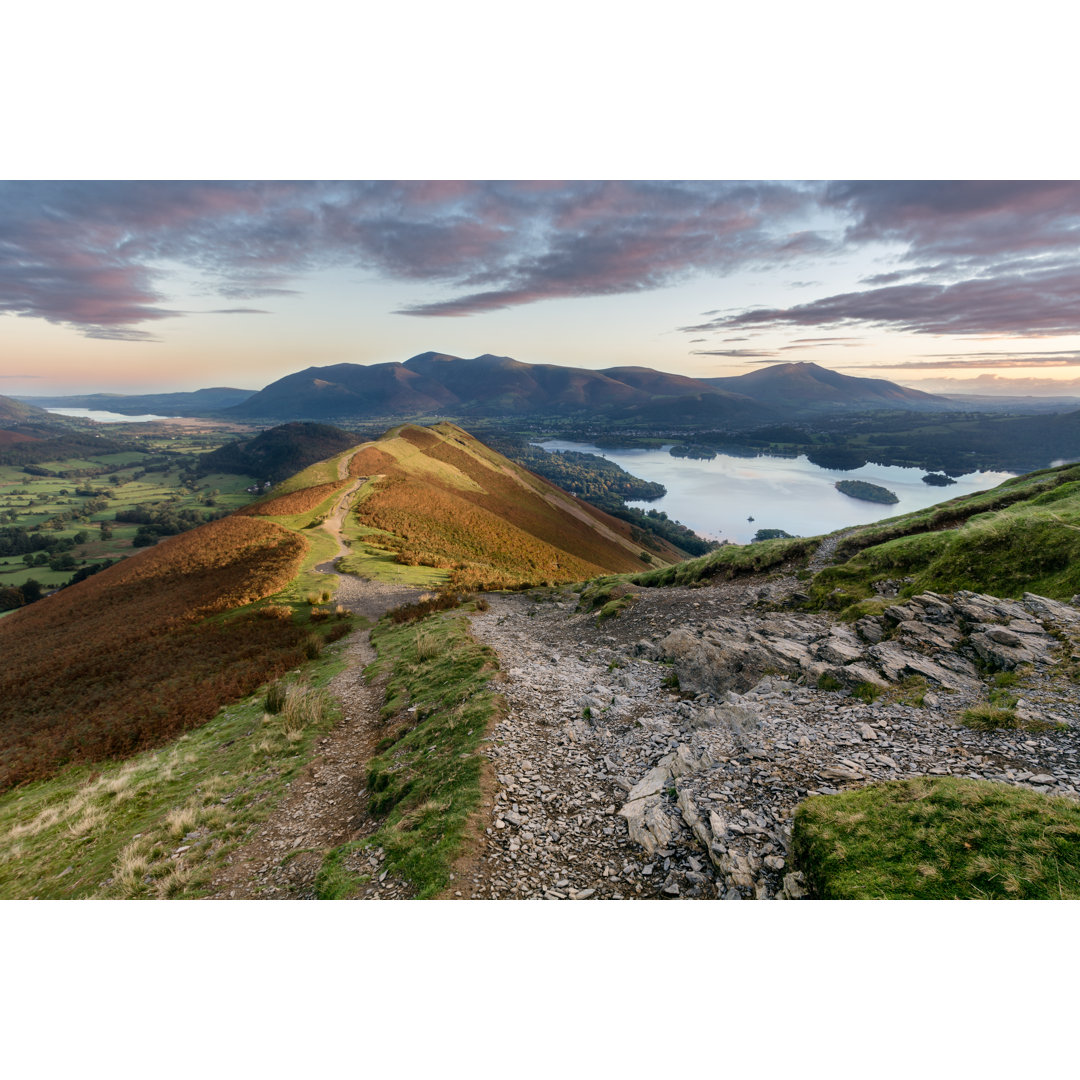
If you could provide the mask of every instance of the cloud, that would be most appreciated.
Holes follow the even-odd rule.
[[[668,285],[700,271],[723,274],[745,266],[786,265],[832,249],[837,239],[806,227],[822,186],[763,182],[377,182],[11,182],[0,185],[0,310],[72,326],[89,335],[186,314],[168,308],[166,265],[194,271],[214,294],[234,299],[293,294],[297,277],[317,269],[349,267],[405,281],[426,282],[447,294],[401,309],[402,314],[432,317],[476,314],[549,299],[630,294]]]
[[[822,339],[818,341],[807,341],[801,344],[793,343],[780,347],[779,351],[796,351],[810,349],[833,348],[858,348],[863,347],[863,343],[857,339],[848,339],[839,338],[835,339]]]
[[[824,327],[872,326],[923,334],[955,335],[1053,336],[1080,332],[1080,263],[1066,266],[964,280],[951,284],[913,283],[839,294],[785,308],[761,308],[681,328],[685,333],[732,329],[775,329],[793,326]]]
[[[897,241],[910,245],[910,254],[920,259],[945,257],[948,261],[998,259],[1007,253],[1028,254],[1073,250],[1080,242],[1080,183],[1069,181],[846,181],[827,184],[822,200],[823,206],[849,214],[853,219],[845,234],[850,243]]]
[[[1064,181],[838,181],[822,186],[819,203],[822,212],[844,223],[842,248],[851,253],[870,245],[891,249],[891,269],[862,278],[865,289],[828,296],[800,304],[733,312],[712,312],[709,320],[679,328],[693,333],[734,328],[834,327],[865,326],[924,334],[1046,336],[1080,333],[1080,182]]]
[[[706,338],[698,338],[694,339],[691,339],[689,343],[702,343],[708,340]]]
[[[809,197],[785,185],[634,184],[604,183],[592,185],[571,185],[573,197],[557,198],[544,207],[534,207],[527,233],[514,230],[515,244],[503,250],[504,236],[492,259],[460,280],[462,284],[493,286],[400,309],[399,314],[440,317],[470,315],[551,299],[628,294],[659,288],[702,270],[724,273],[749,265],[778,265],[831,249],[832,240],[810,230],[790,230],[785,227],[808,209]],[[479,232],[475,240],[482,245],[487,238]]]
[[[258,314],[262,315],[271,314],[271,312],[264,309],[239,307],[241,308],[236,308],[214,309],[205,313],[210,314],[223,314],[227,315],[240,314]]]
[[[169,267],[196,276],[203,288],[238,305],[216,309],[223,314],[255,313],[263,308],[240,309],[245,300],[295,294],[303,275],[322,269],[345,268],[426,286],[424,299],[398,309],[400,314],[428,318],[476,315],[547,300],[630,295],[675,284],[694,274],[728,275],[743,270],[775,272],[779,282],[822,259],[885,245],[890,268],[865,280],[861,291],[749,312],[713,309],[687,331],[795,326],[875,326],[933,334],[1063,334],[1080,328],[1080,184],[1068,182],[505,182],[499,181],[171,182],[11,182],[0,184],[0,312],[48,320],[93,336],[147,341],[146,324],[188,315],[169,304]],[[790,288],[811,288],[815,281],[795,280]]]
[[[1035,394],[1042,396],[1070,396],[1080,391],[1080,378],[1067,378],[1063,379],[1049,378],[1005,376],[989,373],[971,377],[943,376],[936,378],[906,380],[906,385],[927,389],[931,392],[955,393],[964,392],[985,392],[1014,395]]]
[[[692,355],[703,356],[715,356],[744,359],[762,357],[774,357],[778,354],[772,351],[753,349],[733,349],[729,350],[698,350],[692,351]]]
[[[863,340],[858,337],[832,336],[827,336],[823,337],[814,337],[793,339],[791,346],[799,344],[845,343],[858,342]]]
[[[120,341],[156,341],[161,339],[149,332],[130,327],[116,326],[84,326],[81,331],[86,338]]]
[[[921,370],[955,369],[964,370],[992,368],[999,369],[1041,367],[1069,367],[1080,366],[1080,352],[1072,352],[1040,358],[1038,356],[1026,357],[1018,354],[1015,358],[1004,356],[998,359],[939,359],[901,362],[884,364],[852,365],[844,364],[845,369],[879,369],[885,367],[890,369]]]

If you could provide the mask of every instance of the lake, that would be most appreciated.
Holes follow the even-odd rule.
[[[68,417],[86,419],[103,423],[111,423],[122,422],[126,423],[158,421],[172,418],[150,414],[137,415],[131,416],[108,411],[79,408],[47,408],[47,412]]]
[[[941,489],[921,482],[926,470],[871,464],[852,471],[822,469],[805,458],[742,457],[720,454],[710,461],[671,457],[666,448],[605,450],[591,445],[559,440],[546,440],[538,444],[547,450],[571,450],[604,456],[639,478],[664,484],[668,495],[652,502],[629,502],[630,506],[659,510],[709,539],[749,543],[758,529],[782,529],[794,535],[808,536],[824,534],[849,525],[865,524],[920,509],[956,497],[993,487],[1016,474],[1004,472],[979,472],[956,478],[957,483]],[[858,500],[842,494],[832,486],[839,479],[864,480],[890,489],[901,501],[887,505]]]

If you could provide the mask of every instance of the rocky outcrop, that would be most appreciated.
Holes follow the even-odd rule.
[[[1067,605],[1028,593],[1022,601],[1010,601],[968,592],[949,598],[929,592],[886,608],[881,615],[861,618],[853,628],[832,624],[820,615],[754,616],[679,627],[655,642],[639,642],[637,652],[672,664],[684,692],[720,695],[728,691],[743,693],[769,672],[813,683],[825,676],[848,688],[867,682],[881,688],[915,675],[948,690],[960,691],[978,684],[978,663],[1005,670],[1027,663],[1051,665],[1061,626],[1080,629],[1080,613]]]
[[[1030,594],[1017,602],[974,594],[922,594],[848,626],[822,615],[764,611],[734,584],[720,588],[644,590],[632,612],[598,626],[587,614],[574,614],[574,601],[539,604],[521,596],[491,597],[491,611],[474,619],[475,633],[502,657],[509,714],[496,725],[488,746],[498,779],[478,870],[461,884],[463,895],[548,898],[799,899],[808,886],[789,859],[791,817],[801,800],[859,785],[925,774],[975,777],[1080,799],[1075,729],[1080,728],[1080,688],[1054,677],[1061,635],[1080,637],[1080,611]],[[957,724],[965,708],[988,701],[983,665],[1006,666],[1015,656],[1003,650],[1024,650],[1015,715],[1041,730],[976,731]],[[869,703],[849,693],[860,682],[892,687],[914,674],[926,682],[916,692],[897,691]]]

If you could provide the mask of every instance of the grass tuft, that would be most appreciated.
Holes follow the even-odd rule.
[[[1080,899],[1080,804],[1001,783],[952,777],[917,777],[805,800],[796,810],[792,842],[793,866],[804,873],[813,897],[825,899]]]

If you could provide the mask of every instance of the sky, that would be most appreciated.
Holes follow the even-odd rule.
[[[698,377],[741,374],[763,364],[807,360],[853,375],[884,377],[906,384],[979,392],[1076,392],[1080,368],[1080,183],[1069,181],[454,181],[15,181],[0,183],[0,394],[143,392],[233,386],[254,389],[307,366],[398,361],[429,349],[468,357],[490,352],[526,361],[593,368],[637,364]]]

